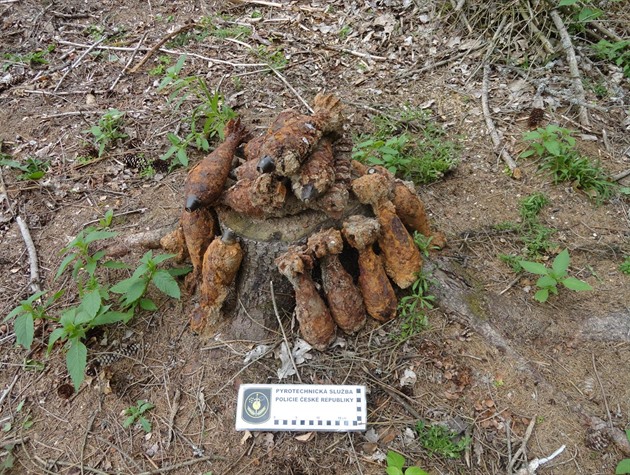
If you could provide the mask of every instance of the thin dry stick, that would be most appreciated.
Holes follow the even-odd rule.
[[[536,423],[537,415],[534,415],[531,420],[527,428],[520,446],[513,456],[511,462],[509,463],[507,473],[511,474],[513,469],[513,465],[518,461],[519,457],[524,454],[527,447],[528,442],[532,434]]]
[[[158,469],[139,473],[138,475],[155,475],[177,470],[182,468],[202,462],[214,460],[224,461],[226,458],[221,456],[215,455],[211,455],[202,457],[188,460],[187,461],[172,465]]]
[[[595,375],[602,394],[603,401],[605,407],[610,428],[613,428],[613,424],[611,415],[607,400],[606,394],[597,370],[596,365],[594,353],[592,353],[592,363]]]
[[[554,54],[555,51],[550,41],[542,32],[531,18],[529,10],[529,5],[523,5],[522,1],[519,9],[521,14],[526,21],[528,26],[532,32],[539,40],[543,46],[544,50],[549,54]]]
[[[104,443],[115,450],[119,453],[129,462],[135,467],[135,469],[139,471],[141,468],[135,460],[128,454],[116,445],[104,438],[97,435],[93,436],[101,442]]]
[[[18,380],[19,374],[15,374],[14,378],[8,387],[4,390],[0,396],[0,409],[4,400],[9,394],[12,390]]]
[[[181,391],[178,389],[176,389],[174,396],[171,410],[168,423],[168,433],[167,440],[165,445],[165,449],[168,450],[174,435],[174,429],[173,431],[174,421],[179,408],[179,404],[181,396]]]
[[[556,10],[551,10],[550,15],[560,35],[562,48],[565,52],[571,76],[574,92],[580,102],[586,103],[585,92],[583,86],[581,77],[577,62],[576,55],[569,35],[559,14]],[[590,127],[590,123],[587,108],[582,105],[579,108],[579,117],[581,125],[585,127]]]
[[[536,470],[542,465],[548,463],[559,455],[565,450],[566,446],[562,444],[562,446],[549,456],[541,459],[535,459],[530,462],[526,467],[520,469],[515,475],[530,475],[535,474]]]
[[[30,277],[29,284],[33,295],[41,290],[39,284],[39,271],[37,259],[37,254],[28,228],[26,224],[19,215],[15,218],[19,227],[29,255]]]
[[[130,58],[123,69],[120,72],[113,84],[110,86],[109,91],[113,91],[115,87],[118,83],[122,77],[128,70],[129,67],[133,61],[148,33],[149,32],[145,32],[141,39],[139,41]]]
[[[137,209],[136,209],[120,213],[116,213],[112,215],[112,218],[139,213],[143,213],[149,208],[139,208]],[[98,218],[87,222],[82,225],[84,227],[90,224],[96,223],[100,221],[102,218]]]
[[[274,73],[293,93],[304,105],[310,113],[314,113],[314,111],[304,99],[292,86],[282,74],[278,72],[275,68],[271,68],[271,69]]]
[[[80,451],[80,466],[81,474],[83,475],[85,469],[84,462],[85,458],[84,457],[84,453],[87,442],[88,436],[92,428],[93,423],[98,413],[99,412],[95,412],[91,417],[88,423],[84,436]]]
[[[493,122],[491,117],[488,103],[489,73],[490,68],[488,64],[484,64],[484,68],[482,90],[482,108],[487,127],[495,147],[495,152],[498,151],[501,157],[510,169],[512,176],[517,179],[520,179],[521,173],[517,165],[511,156],[507,151],[505,146],[502,142]]]
[[[351,434],[348,431],[347,436],[348,434],[348,439],[350,443],[352,450],[359,474],[363,475],[363,472],[357,456],[356,450],[353,443]]]
[[[301,377],[293,357],[291,347],[289,344],[286,334],[283,327],[279,313],[277,307],[274,290],[273,281],[270,281],[271,296],[275,315],[278,321],[279,326],[281,330],[284,341],[287,347],[287,352],[298,379],[301,384],[302,382]]]
[[[589,24],[599,31],[613,40],[617,42],[619,42],[623,41],[623,38],[613,31],[609,29],[603,25],[599,22],[595,21],[590,21]]]
[[[108,38],[105,36],[94,43],[88,47],[86,51],[84,51],[74,63],[72,63],[66,72],[59,81],[53,91],[56,92],[59,88],[69,73],[80,64],[84,57],[88,54],[101,43]]]
[[[623,171],[612,176],[612,181],[616,182],[621,180],[629,175],[630,175],[630,169],[626,169],[628,170]]]
[[[148,51],[138,64],[129,71],[131,73],[136,73],[163,45],[171,39],[180,34],[196,26],[196,23],[193,22],[185,25],[171,32],[166,35],[155,45]]]

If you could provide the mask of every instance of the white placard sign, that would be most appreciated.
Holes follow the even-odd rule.
[[[236,420],[236,430],[269,431],[365,431],[367,414],[366,390],[365,386],[343,385],[242,384],[239,389]]]

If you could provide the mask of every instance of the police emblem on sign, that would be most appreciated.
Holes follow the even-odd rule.
[[[241,418],[249,423],[256,424],[266,422],[270,418],[271,400],[271,388],[259,388],[253,387],[245,390],[243,397],[243,404],[241,414]]]

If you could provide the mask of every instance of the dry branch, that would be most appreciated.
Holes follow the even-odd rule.
[[[559,14],[556,10],[551,10],[550,15],[560,35],[561,41],[561,46],[565,53],[569,67],[574,91],[577,99],[582,103],[586,103],[585,92],[582,83],[580,72],[578,66],[575,52],[570,37],[562,20]],[[580,104],[579,109],[579,117],[581,125],[585,127],[590,127],[590,123],[587,108]]]
[[[31,292],[34,294],[40,291],[39,278],[39,271],[36,250],[26,223],[22,219],[19,215],[15,218],[19,227],[29,255],[30,279],[29,284],[31,288]]]
[[[149,50],[136,66],[129,70],[130,73],[136,73],[163,45],[171,39],[180,34],[187,31],[196,26],[196,23],[193,22],[185,25],[171,32],[166,35],[156,44]],[[136,52],[138,49],[136,47]],[[124,68],[127,69],[127,66]]]
[[[56,92],[59,88],[69,73],[80,64],[84,57],[88,55],[94,48],[98,47],[100,43],[104,42],[108,38],[105,36],[94,43],[87,48],[79,57],[75,62],[70,65],[68,69],[61,78],[52,92]]]
[[[490,67],[486,64],[484,67],[482,94],[482,107],[484,118],[496,151],[501,157],[510,169],[513,178],[517,179],[521,179],[521,172],[516,163],[508,152],[497,131],[491,117],[488,102],[489,76],[489,71]]]
[[[129,235],[119,240],[114,244],[106,249],[106,255],[110,257],[119,257],[131,252],[132,249],[136,248],[157,249],[161,247],[160,242],[161,238],[173,231],[176,227],[176,225],[171,225],[151,230]]]

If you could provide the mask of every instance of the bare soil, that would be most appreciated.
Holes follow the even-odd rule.
[[[277,331],[265,342],[199,339],[186,327],[195,300],[185,294],[180,302],[155,295],[159,311],[140,313],[129,325],[109,327],[88,339],[89,359],[137,343],[139,350],[89,376],[77,394],[63,393],[69,380],[61,350],[45,355],[51,325],[39,324],[31,351],[16,347],[11,321],[0,327],[1,448],[14,441],[12,473],[101,473],[384,474],[384,454],[393,449],[432,474],[505,474],[532,421],[533,431],[519,460],[546,457],[564,444],[565,452],[538,470],[542,474],[613,474],[618,461],[630,455],[608,437],[630,427],[630,278],[617,268],[630,251],[629,198],[620,196],[598,206],[570,184],[555,184],[530,161],[518,160],[524,178],[512,179],[494,149],[481,112],[481,65],[486,49],[476,49],[479,33],[468,33],[457,16],[430,2],[304,2],[267,6],[246,2],[23,2],[0,1],[0,52],[23,55],[55,45],[46,65],[13,64],[0,74],[0,137],[4,153],[21,162],[32,156],[51,161],[49,170],[39,182],[19,180],[16,169],[2,168],[6,196],[0,221],[0,315],[5,315],[30,294],[28,255],[15,218],[25,219],[37,250],[43,289],[69,288],[58,307],[72,303],[72,283],[52,281],[62,257],[58,252],[87,224],[111,209],[118,215],[111,228],[124,235],[176,224],[181,209],[184,168],[168,173],[156,163],[157,175],[141,177],[131,157],[154,161],[168,149],[167,131],[184,130],[188,102],[178,111],[156,87],[161,77],[148,74],[166,54],[173,63],[181,52],[189,54],[182,74],[202,74],[254,132],[286,107],[305,111],[299,96],[309,102],[321,90],[339,94],[348,110],[345,143],[349,149],[352,137],[373,130],[373,115],[409,106],[426,108],[462,149],[458,167],[440,180],[419,190],[435,227],[447,235],[450,247],[432,255],[430,267],[452,272],[460,288],[435,289],[439,306],[429,313],[430,328],[402,343],[391,337],[399,333],[399,319],[382,326],[373,321],[357,336],[324,353],[313,350],[299,369],[303,383],[367,384],[369,433],[313,433],[309,438],[286,432],[242,434],[233,430],[238,384],[278,382],[275,353],[245,365],[244,355],[261,343],[279,346],[283,338]],[[525,80],[508,68],[493,68],[489,96],[491,113],[509,151],[516,157],[525,148],[522,137],[539,79],[560,95],[544,94],[545,124],[550,123],[577,130],[578,146],[613,175],[630,168],[629,82],[612,63],[586,58],[587,50],[578,50],[586,81],[603,84],[610,93],[600,99],[587,87],[591,127],[579,127],[577,111],[567,100],[571,80],[564,55],[556,55],[546,68],[533,69]],[[496,230],[499,223],[519,220],[518,200],[540,190],[551,200],[541,213],[541,223],[557,230],[551,240],[572,253],[571,273],[595,287],[590,293],[562,291],[543,305],[533,301],[532,275],[516,276],[497,254],[521,253],[519,234]],[[132,67],[167,33],[203,16],[251,26],[256,34],[233,41],[213,37],[165,48],[177,53],[156,52],[137,74],[121,73],[133,55]],[[431,423],[456,423],[473,441],[460,459],[432,456],[409,432],[420,417]],[[110,107],[125,111],[125,138],[92,165],[80,166],[80,157],[96,155],[85,133]],[[148,435],[138,426],[123,429],[124,410],[142,399],[156,405],[147,413],[153,429]],[[288,61],[280,76],[270,72],[250,49],[261,45],[280,49]],[[619,9],[608,27],[628,36],[629,14]],[[291,342],[300,335],[289,311],[283,320]],[[417,374],[416,384],[401,388],[400,379],[407,368]],[[137,248],[123,259],[133,265],[145,251]],[[533,51],[536,41],[518,43],[521,55]],[[100,31],[109,37],[84,55]],[[0,464],[10,456],[0,449]],[[295,375],[280,382],[297,383]],[[193,161],[203,155],[191,149]]]

